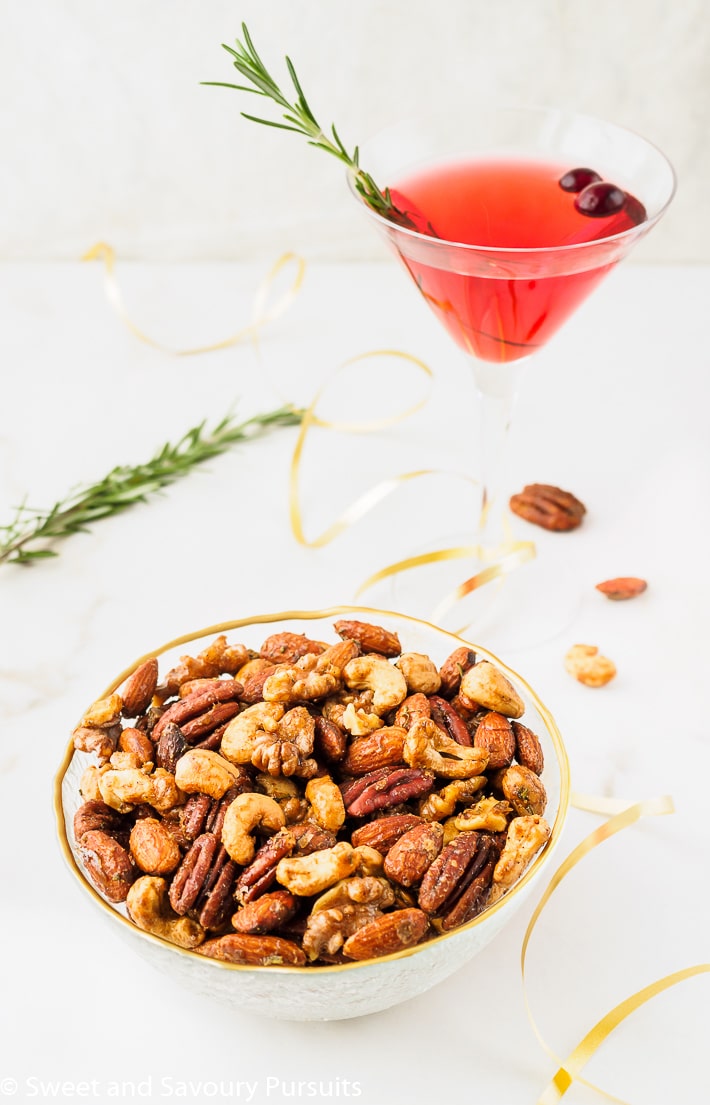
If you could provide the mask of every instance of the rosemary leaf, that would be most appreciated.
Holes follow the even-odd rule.
[[[30,508],[25,501],[16,508],[14,518],[8,523],[0,526],[0,563],[13,563],[28,566],[39,560],[59,555],[46,544],[80,532],[88,532],[90,526],[100,519],[120,513],[137,503],[146,502],[150,496],[188,474],[193,467],[227,451],[232,445],[249,440],[272,428],[300,424],[303,412],[288,405],[272,411],[258,414],[240,423],[229,414],[209,430],[205,420],[190,429],[175,443],[165,442],[145,464],[115,467],[100,481],[71,489],[65,497],[46,509]]]
[[[253,122],[283,130],[289,130],[303,135],[311,146],[315,146],[336,157],[352,171],[355,187],[365,202],[379,214],[400,226],[416,230],[417,226],[407,213],[397,207],[388,189],[382,190],[376,185],[372,177],[360,168],[358,146],[349,154],[334,125],[330,129],[332,141],[318,123],[306,97],[292,61],[286,56],[285,62],[289,76],[296,93],[296,100],[293,104],[268,70],[257,52],[246,24],[242,23],[243,41],[236,39],[236,49],[223,43],[223,47],[233,59],[232,63],[239,73],[252,87],[213,81],[201,82],[206,85],[231,88],[241,91],[255,92],[272,100],[283,111],[282,117],[286,122],[273,121],[242,112],[243,117]]]

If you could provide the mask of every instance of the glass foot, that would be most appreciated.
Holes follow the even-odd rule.
[[[526,551],[510,552],[496,560],[475,559],[472,555],[420,564],[391,576],[380,584],[383,606],[386,602],[391,609],[426,620],[483,645],[503,657],[542,644],[561,634],[574,620],[581,602],[581,589],[574,576],[569,554],[538,547],[536,556],[525,560]],[[437,549],[471,547],[470,537],[459,534],[437,541]],[[483,573],[493,577],[457,599],[457,590],[463,582]],[[424,557],[433,549],[419,549],[414,557]]]

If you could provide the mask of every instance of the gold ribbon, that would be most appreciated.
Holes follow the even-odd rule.
[[[622,1001],[600,1019],[587,1033],[566,1059],[559,1057],[548,1045],[534,1020],[527,992],[526,975],[526,961],[529,943],[539,919],[551,896],[567,875],[581,860],[599,845],[645,816],[667,815],[674,812],[673,800],[668,796],[629,804],[620,800],[573,793],[571,802],[576,808],[596,813],[612,813],[611,817],[576,846],[554,873],[528,924],[521,949],[521,967],[524,1001],[528,1017],[536,1037],[543,1048],[558,1065],[557,1071],[537,1100],[536,1105],[554,1105],[562,1098],[575,1080],[619,1105],[629,1104],[580,1076],[580,1072],[608,1037],[626,1018],[655,996],[687,979],[710,971],[710,963],[703,963],[676,971],[659,979]]]
[[[315,412],[320,400],[335,376],[349,367],[370,358],[393,357],[406,361],[426,376],[430,385],[433,378],[432,370],[416,356],[398,350],[382,349],[367,352],[348,359],[334,371],[317,392],[303,415],[290,466],[289,493],[289,511],[292,534],[298,543],[309,548],[320,548],[330,543],[406,482],[425,476],[446,475],[476,483],[470,476],[434,469],[423,469],[398,474],[377,483],[346,508],[323,532],[311,539],[306,537],[299,492],[302,460],[307,437],[313,426],[348,433],[371,433],[397,425],[426,406],[428,396],[393,416],[361,423],[354,423],[323,419]],[[252,321],[229,337],[215,343],[189,348],[171,348],[153,339],[133,322],[126,308],[115,272],[116,253],[108,243],[98,242],[82,256],[82,261],[102,260],[104,267],[104,282],[107,299],[125,325],[138,339],[156,349],[177,356],[189,356],[221,350],[250,339],[256,343],[259,329],[288,310],[301,288],[306,267],[302,257],[290,252],[281,255],[257,289],[252,310]],[[441,601],[430,617],[435,622],[475,589],[502,577],[536,555],[534,542],[514,540],[504,541],[493,555],[494,561],[463,582]],[[490,551],[475,545],[436,550],[393,563],[374,573],[357,587],[356,598],[379,581],[411,569],[451,559],[491,559]],[[267,305],[273,285],[280,272],[292,264],[296,270],[290,285],[271,307]]]
[[[397,350],[383,349],[367,352],[351,358],[341,364],[319,389],[304,412],[291,461],[289,487],[289,510],[292,533],[299,544],[312,548],[320,548],[328,544],[404,483],[420,476],[432,474],[434,470],[419,470],[403,473],[377,483],[355,501],[329,526],[317,537],[308,539],[305,535],[299,492],[302,460],[307,436],[313,426],[344,432],[366,434],[396,425],[422,409],[428,401],[428,395],[403,411],[383,419],[360,423],[344,422],[323,419],[317,415],[316,409],[325,392],[337,375],[351,366],[366,360],[379,357],[393,357],[404,360],[424,374],[430,385],[433,377],[431,369],[419,358]]]
[[[252,321],[229,337],[217,342],[201,346],[177,349],[166,346],[152,338],[139,328],[131,319],[125,306],[115,273],[115,251],[108,243],[98,242],[81,257],[83,261],[102,260],[104,265],[104,283],[107,299],[125,325],[138,339],[154,348],[176,356],[190,356],[222,350],[238,344],[249,338],[254,339],[262,327],[282,314],[289,308],[300,290],[305,273],[305,262],[296,254],[288,252],[281,255],[257,289],[252,310]],[[269,309],[268,299],[273,284],[280,272],[291,265],[296,266],[291,285]]]
[[[316,415],[317,406],[336,375],[363,360],[379,357],[395,357],[410,363],[431,381],[433,377],[431,369],[418,357],[396,350],[385,349],[370,351],[346,360],[322,385],[304,412],[290,466],[289,507],[292,533],[299,544],[312,548],[321,548],[328,544],[406,482],[423,476],[444,475],[461,479],[475,485],[477,481],[461,473],[432,469],[422,469],[399,474],[377,483],[355,501],[319,535],[310,539],[306,537],[299,495],[302,459],[307,437],[313,426],[342,432],[367,434],[397,425],[423,408],[428,400],[428,395],[412,406],[388,418],[360,423],[326,420]],[[429,564],[460,558],[495,559],[492,563],[464,582],[443,599],[431,616],[433,622],[476,588],[504,575],[536,555],[533,541],[515,541],[508,539],[492,553],[477,545],[452,547],[421,554],[398,561],[378,570],[361,583],[354,594],[356,599],[376,583],[400,573]]]

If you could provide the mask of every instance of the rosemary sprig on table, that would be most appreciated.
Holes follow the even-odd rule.
[[[242,112],[243,117],[254,122],[301,134],[308,139],[309,144],[325,151],[340,160],[352,171],[355,187],[368,205],[385,218],[409,229],[418,229],[406,212],[399,209],[394,202],[389,188],[380,189],[370,174],[359,166],[359,150],[357,145],[350,154],[341,140],[334,124],[330,127],[331,138],[325,133],[316,119],[305,97],[302,87],[290,58],[284,58],[296,94],[295,103],[291,101],[268,70],[257,52],[245,23],[241,23],[244,41],[236,39],[236,49],[223,44],[223,48],[232,56],[234,68],[249,82],[250,86],[216,81],[204,81],[205,85],[229,88],[256,94],[271,100],[283,110],[282,123]]]
[[[43,544],[82,532],[99,519],[120,513],[188,474],[193,467],[225,452],[234,444],[252,439],[268,429],[299,424],[304,413],[287,405],[272,411],[255,415],[238,424],[230,413],[210,430],[204,421],[190,429],[174,445],[168,442],[146,463],[133,466],[117,466],[96,483],[76,487],[49,509],[35,509],[23,504],[18,507],[14,519],[8,524],[0,527],[0,563],[33,564],[37,559],[58,556],[57,552]],[[35,542],[43,542],[42,547],[32,548]]]

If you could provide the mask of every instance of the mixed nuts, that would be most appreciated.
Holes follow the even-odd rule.
[[[83,801],[74,818],[75,841],[88,878],[110,903],[124,903],[137,927],[217,960],[250,965],[314,966],[361,961],[406,949],[470,921],[512,887],[551,834],[544,816],[543,751],[537,735],[520,721],[526,705],[501,670],[462,646],[437,667],[428,655],[403,651],[397,635],[380,626],[343,619],[334,623],[339,639],[334,645],[289,632],[272,633],[257,652],[219,637],[195,657],[185,657],[160,680],[156,657],[138,666],[120,690],[88,708],[74,732],[74,747],[95,757],[79,784]]]

